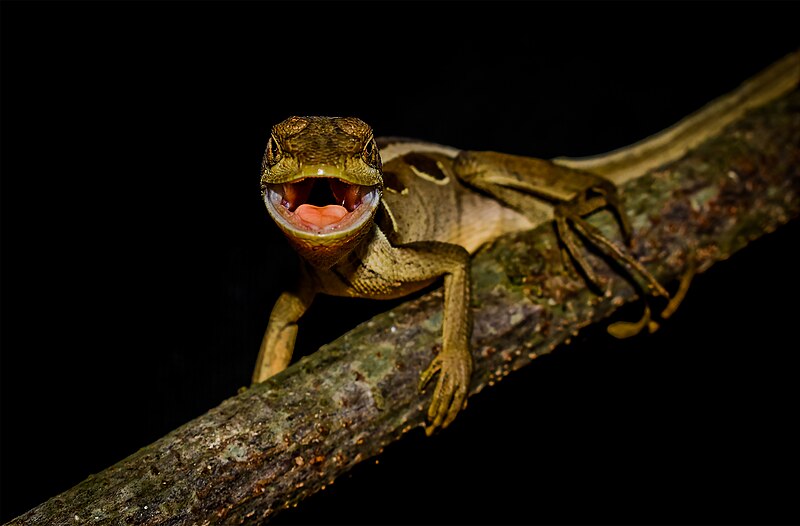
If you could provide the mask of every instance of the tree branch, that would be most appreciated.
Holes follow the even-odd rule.
[[[213,524],[254,524],[322,489],[358,463],[379,453],[383,447],[422,425],[430,393],[420,396],[416,387],[420,373],[434,356],[441,341],[442,291],[436,290],[372,319],[268,381],[242,393],[109,468],[8,523],[13,525],[120,524],[154,525]],[[800,92],[794,91],[743,116],[681,159],[626,182],[623,189],[635,233],[633,244],[635,255],[664,283],[673,283],[693,256],[700,273],[800,213]],[[565,268],[552,224],[545,224],[532,231],[502,238],[476,255],[472,266],[474,323],[472,343],[476,366],[470,393],[475,394],[565,342],[585,326],[602,321],[623,304],[636,299],[635,288],[599,258],[590,259],[610,287],[605,297],[594,296],[571,268]],[[612,215],[602,211],[589,219],[609,237],[620,240]]]

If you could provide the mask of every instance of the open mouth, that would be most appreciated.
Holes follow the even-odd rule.
[[[267,185],[265,196],[267,207],[273,218],[285,227],[297,232],[316,235],[348,232],[359,227],[370,218],[379,201],[380,191],[377,186],[367,186],[348,183],[337,178],[311,177],[287,183]]]

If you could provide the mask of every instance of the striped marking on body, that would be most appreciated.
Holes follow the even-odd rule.
[[[438,153],[446,156],[450,158],[455,158],[461,150],[456,148],[429,142],[423,142],[398,138],[378,138],[379,149],[382,161],[384,164],[396,158],[412,152],[427,153]]]

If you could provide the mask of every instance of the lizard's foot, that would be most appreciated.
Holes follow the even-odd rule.
[[[649,305],[645,303],[645,310],[641,319],[636,322],[621,321],[610,324],[607,328],[608,333],[618,339],[624,339],[632,337],[640,333],[646,326],[651,334],[659,328],[659,324],[651,319],[651,311]]]
[[[679,288],[667,305],[661,314],[661,318],[665,320],[669,318],[677,309],[684,299],[690,287],[692,280],[697,272],[697,266],[696,255],[692,249],[687,258],[687,266],[680,280]]]
[[[419,387],[422,391],[438,372],[438,377],[430,406],[426,416],[431,424],[426,427],[426,435],[430,436],[438,427],[445,428],[453,421],[460,410],[466,407],[467,395],[473,366],[471,354],[467,350],[459,352],[455,351],[441,351],[420,377]]]
[[[610,324],[607,329],[608,333],[619,339],[629,338],[638,334],[647,326],[649,334],[654,333],[660,326],[657,322],[651,319],[651,311],[649,305],[645,302],[645,311],[642,318],[637,322],[625,322],[623,321]],[[690,254],[687,267],[683,274],[677,291],[670,299],[667,305],[660,314],[661,320],[667,320],[677,309],[685,297],[687,293],[693,278],[696,273],[696,263],[694,255]]]

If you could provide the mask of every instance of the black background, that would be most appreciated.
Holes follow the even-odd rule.
[[[547,157],[591,155],[619,147],[663,129],[800,45],[790,3],[534,4],[92,3],[2,3],[2,521],[6,521],[77,483],[220,403],[247,383],[271,305],[294,274],[294,257],[264,212],[257,184],[261,156],[271,125],[292,114],[356,115],[370,122],[378,135],[405,135],[462,147]],[[698,278],[682,310],[657,334],[619,343],[598,328],[584,331],[572,346],[545,357],[474,399],[452,427],[429,440],[415,432],[383,454],[276,520],[287,523],[797,523],[798,472],[796,299],[800,291],[795,253],[800,227],[794,222]],[[392,304],[322,298],[301,325],[298,355],[309,351]]]

